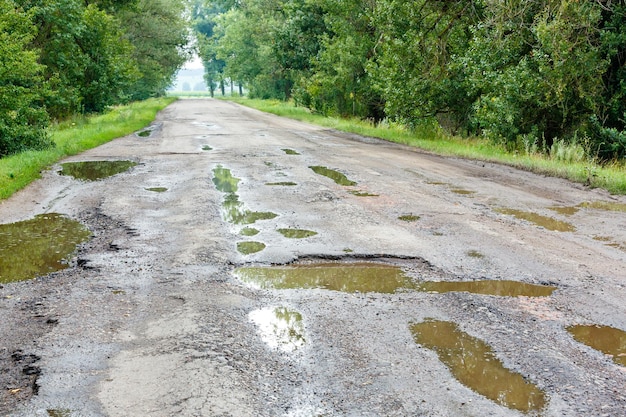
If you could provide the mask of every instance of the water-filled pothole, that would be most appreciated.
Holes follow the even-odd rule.
[[[420,219],[421,217],[417,215],[410,214],[406,214],[398,217],[399,220],[407,222],[414,222]]]
[[[326,263],[301,264],[267,267],[243,267],[235,269],[235,275],[244,282],[265,289],[324,289],[352,293],[359,292],[394,293],[400,290],[414,290],[424,292],[440,293],[453,292],[466,292],[487,295],[516,297],[520,296],[535,297],[550,296],[557,287],[530,284],[514,281],[492,280],[471,281],[467,282],[457,281],[428,281],[416,282],[404,273],[400,267],[383,263],[369,262],[343,263],[324,262]]]
[[[380,195],[371,193],[365,191],[355,190],[351,191],[350,192],[350,193],[358,197],[377,197]]]
[[[463,195],[470,195],[475,194],[475,191],[467,190],[459,188],[453,188],[455,189],[451,189],[450,191],[456,194]]]
[[[241,254],[247,255],[259,252],[265,249],[266,245],[262,242],[250,241],[246,241],[242,242],[237,242],[237,249]]]
[[[68,409],[46,409],[47,413],[49,417],[71,417],[72,413],[72,410]]]
[[[265,185],[272,186],[295,186],[298,184],[294,182],[284,181],[286,182],[271,182],[265,183]]]
[[[250,320],[257,325],[262,340],[272,348],[287,352],[292,352],[304,346],[306,342],[303,322],[301,313],[286,307],[276,307],[274,308],[266,308],[253,311],[249,314]]]
[[[535,213],[522,211],[520,210],[505,208],[500,208],[495,210],[496,212],[507,215],[512,215],[518,219],[525,220],[552,231],[567,232],[571,232],[575,231],[575,227],[569,223],[554,219],[550,217],[540,215]]]
[[[54,213],[37,215],[32,219],[14,223],[0,225],[0,283],[13,282],[30,279],[66,268],[68,265],[66,260],[76,251],[77,245],[84,242],[91,236],[91,232],[81,224],[62,215]]]
[[[62,175],[68,175],[80,180],[94,181],[112,176],[124,172],[137,165],[137,163],[132,161],[123,160],[121,161],[93,161],[73,162],[63,163],[60,173]]]
[[[558,206],[552,206],[547,208],[554,211],[559,214],[567,216],[571,216],[575,214],[580,210],[578,207]]]
[[[441,362],[446,365],[457,380],[476,392],[503,406],[525,412],[538,411],[545,407],[546,401],[544,393],[535,385],[525,380],[523,376],[506,369],[489,346],[481,340],[473,337],[459,329],[456,324],[446,321],[428,320],[424,322],[411,325],[410,329],[416,343],[435,351]]]
[[[137,133],[137,136],[144,137],[149,137],[151,135],[152,131],[148,129],[144,130],[143,130]]]
[[[209,151],[213,149],[212,147],[208,145],[204,145],[202,148],[203,151]]]
[[[257,229],[249,227],[245,227],[240,231],[240,235],[245,236],[254,236],[261,232]]]
[[[574,325],[567,328],[568,332],[579,342],[587,345],[612,357],[614,362],[622,366],[626,366],[626,332],[622,330],[608,326],[592,325]]]
[[[309,230],[301,229],[284,228],[282,229],[278,229],[277,231],[287,238],[298,239],[305,238],[317,235],[317,232]]]
[[[227,194],[224,199],[222,207],[224,220],[234,224],[250,224],[254,223],[258,220],[263,220],[275,218],[277,214],[270,212],[257,212],[246,209],[243,203],[239,201],[239,197],[236,193],[240,179],[232,176],[230,170],[219,166],[213,170],[214,176],[212,180],[218,190]]]
[[[325,176],[331,179],[339,185],[348,186],[353,186],[357,184],[356,182],[348,179],[344,174],[332,169],[322,166],[310,166],[309,168],[313,170],[316,173],[320,175]]]
[[[592,202],[586,202],[580,203],[577,207],[603,210],[607,211],[611,211],[626,212],[626,204],[617,202],[599,201],[594,201]]]
[[[281,149],[286,153],[284,154],[291,155],[299,155],[301,154],[296,151],[291,149],[284,148],[286,149]]]
[[[150,187],[145,189],[148,191],[160,193],[166,192],[169,189],[165,187]]]

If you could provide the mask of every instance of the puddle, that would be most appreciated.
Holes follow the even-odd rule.
[[[86,241],[91,235],[90,231],[78,222],[56,213],[50,213],[37,216],[29,220],[7,224],[0,224],[0,283],[14,282],[30,279],[63,269],[67,267],[66,259],[76,251],[77,245]]]
[[[339,185],[348,186],[353,186],[357,184],[356,182],[350,180],[343,174],[335,170],[326,167],[320,166],[310,166],[309,168],[313,170],[316,173],[320,175],[325,176],[331,179]]]
[[[252,311],[249,315],[249,319],[257,326],[262,339],[267,344],[272,348],[280,350],[284,352],[292,352],[305,345],[304,328],[302,316],[299,312],[290,309],[286,307],[278,307],[274,308],[268,308]]]
[[[286,228],[282,229],[278,229],[277,231],[287,238],[298,239],[310,237],[318,234],[317,232],[303,229],[293,229]]]
[[[548,297],[558,288],[553,286],[531,284],[516,281],[506,280],[479,280],[466,282],[454,281],[426,281],[418,283],[415,288],[420,291],[437,293],[456,292],[467,292],[475,294],[516,297],[522,296],[529,297]]]
[[[404,274],[400,267],[376,263],[334,263],[303,264],[275,267],[243,267],[235,269],[235,275],[244,282],[265,289],[322,289],[353,293],[360,292],[393,293],[402,288],[410,288],[415,285],[412,280]]]
[[[577,207],[557,206],[551,206],[553,207],[548,207],[549,209],[554,211],[558,213],[559,214],[569,216],[576,214],[580,209]]]
[[[77,179],[82,180],[93,181],[105,178],[124,172],[137,165],[136,162],[122,160],[124,161],[88,161],[63,163],[60,173],[62,175],[72,176]]]
[[[471,250],[465,253],[470,257],[475,258],[481,258],[481,259],[485,257],[483,254],[478,251],[474,250]]]
[[[381,263],[370,262],[340,263],[327,262],[327,263],[304,264],[270,267],[243,267],[235,269],[235,275],[244,282],[263,289],[324,289],[352,293],[366,293],[371,292],[391,294],[401,290],[414,290],[422,292],[440,293],[453,292],[466,292],[485,295],[518,297],[516,296],[537,297],[550,296],[557,287],[531,284],[514,281],[488,280],[462,282],[428,281],[416,282],[405,274],[400,267]]]
[[[169,189],[165,187],[149,187],[151,188],[146,188],[147,191],[155,192],[160,193],[166,192]]]
[[[519,374],[506,369],[486,343],[459,330],[456,324],[444,321],[428,320],[421,323],[411,325],[410,329],[416,343],[435,351],[441,362],[446,365],[457,380],[476,392],[505,407],[523,412],[539,411],[546,405],[546,399],[544,393],[533,384],[527,381]]]
[[[265,220],[277,217],[277,214],[270,212],[257,212],[246,209],[243,203],[239,201],[239,197],[235,193],[238,189],[238,184],[240,179],[232,176],[230,170],[219,166],[213,170],[214,176],[212,180],[218,190],[227,194],[224,199],[222,207],[224,220],[233,224],[241,225],[242,224],[250,224],[254,223],[258,220]]]
[[[622,366],[626,366],[626,332],[622,330],[607,326],[593,325],[575,325],[567,328],[568,332],[573,336],[576,341],[587,345],[594,349],[598,350],[607,355],[611,356],[614,362]]]
[[[577,207],[603,210],[607,211],[611,211],[626,212],[626,204],[614,202],[600,201],[594,201],[592,202],[584,202],[578,205]]]
[[[284,154],[291,155],[299,155],[301,154],[296,151],[291,149],[281,149],[286,153]]]
[[[212,147],[208,145],[204,145],[202,148],[203,151],[209,151],[213,149]]]
[[[468,195],[475,194],[475,191],[465,190],[466,189],[454,188],[456,189],[451,189],[450,191],[456,194],[463,195]]]
[[[406,215],[402,215],[398,217],[399,220],[407,222],[413,222],[419,220],[421,217],[417,215],[408,214]]]
[[[226,193],[236,193],[238,190],[238,184],[240,180],[239,178],[233,177],[230,170],[222,167],[223,166],[218,166],[213,170],[214,176],[212,180],[218,191]]]
[[[254,236],[261,232],[257,229],[249,227],[245,227],[240,231],[240,235],[245,236]]]
[[[72,413],[72,410],[68,409],[46,409],[47,413],[49,417],[70,417]]]
[[[363,191],[362,191],[352,190],[354,191],[350,191],[350,193],[358,197],[376,197],[380,196],[378,194],[374,194]]]
[[[137,133],[137,136],[144,137],[149,137],[151,134],[151,130],[144,130]]]
[[[265,183],[265,185],[270,186],[295,186],[298,184],[294,182],[268,182],[270,183]]]
[[[575,227],[569,223],[558,220],[545,216],[540,215],[535,213],[522,211],[520,210],[504,208],[495,209],[496,212],[507,215],[512,215],[518,219],[525,220],[552,231],[567,232],[571,232],[575,231]]]
[[[259,252],[265,249],[266,245],[263,242],[247,241],[245,242],[237,242],[237,249],[241,254],[247,255]]]

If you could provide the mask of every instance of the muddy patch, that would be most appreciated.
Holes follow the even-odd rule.
[[[286,238],[295,239],[299,239],[311,237],[317,235],[318,233],[314,231],[302,229],[283,228],[276,230]]]
[[[511,215],[521,220],[527,221],[539,226],[543,227],[548,230],[562,232],[571,232],[575,231],[575,227],[569,223],[531,212],[528,212],[520,210],[507,208],[494,209],[496,212],[507,215]]]
[[[62,168],[60,172],[61,175],[71,176],[76,179],[88,181],[94,181],[112,176],[127,171],[138,164],[136,162],[124,160],[125,161],[94,161],[70,162],[61,164]]]
[[[56,213],[49,213],[36,216],[29,220],[13,223],[0,225],[0,283],[14,282],[33,278],[66,268],[69,264],[68,260],[76,250],[78,245],[88,240],[92,233],[80,223]]]
[[[445,321],[428,320],[424,322],[410,325],[410,329],[416,343],[435,351],[440,361],[444,363],[457,380],[476,392],[503,406],[523,412],[539,411],[545,407],[546,401],[544,393],[533,384],[525,380],[523,376],[506,369],[491,349],[486,343],[463,332],[453,323]]]
[[[575,340],[601,352],[611,357],[614,362],[622,366],[626,367],[626,332],[622,330],[607,326],[593,325],[575,325],[567,328],[568,332],[573,336]]]
[[[357,184],[356,182],[348,179],[347,176],[340,172],[323,166],[310,166],[309,168],[313,170],[316,174],[324,176],[333,180],[336,184],[344,186],[353,186]]]
[[[261,338],[270,348],[279,350],[285,352],[292,352],[304,346],[306,342],[302,314],[287,307],[270,307],[253,311],[249,315],[249,319],[256,325]]]

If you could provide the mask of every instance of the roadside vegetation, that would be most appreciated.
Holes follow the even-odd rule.
[[[53,145],[42,150],[29,150],[4,157],[0,159],[0,200],[8,197],[34,180],[40,177],[40,173],[61,159],[101,145],[113,139],[132,133],[141,129],[152,122],[159,111],[177,99],[173,98],[157,98],[115,107],[102,114],[89,116],[77,115],[51,127],[48,134]]]
[[[252,99],[275,99],[296,104],[299,117],[329,116],[328,123],[343,123],[340,118],[351,118],[358,130],[380,128],[384,136],[397,129],[398,141],[416,143],[429,150],[493,160],[497,159],[540,172],[556,174],[616,192],[626,193],[623,176],[626,153],[626,3],[604,0],[557,0],[525,1],[459,0],[442,2],[387,0],[192,0],[191,16],[211,92],[230,81],[243,86]]]

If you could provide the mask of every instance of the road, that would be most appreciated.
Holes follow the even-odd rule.
[[[94,236],[80,248],[69,268],[41,278],[0,286],[0,355],[0,415],[25,416],[516,416],[626,416],[626,369],[611,357],[576,340],[568,330],[571,325],[602,325],[626,331],[626,199],[580,185],[495,164],[440,157],[402,146],[287,120],[218,100],[191,99],[178,101],[162,111],[148,136],[130,135],[64,161],[130,160],[139,163],[128,171],[97,181],[81,181],[59,173],[60,165],[42,173],[42,178],[0,205],[1,223],[18,222],[42,213],[61,213],[86,225]],[[484,390],[491,381],[462,382],[444,356],[418,336],[424,323],[452,326],[467,339],[456,348],[480,341],[492,352],[487,357],[512,373],[495,381],[499,388],[518,377],[541,393],[541,405],[528,408],[491,397]],[[282,267],[284,273],[346,267],[364,274],[365,287],[328,289],[306,283],[285,288],[273,287],[268,266]],[[511,296],[425,289],[414,283],[441,282],[503,281],[556,287],[550,296]],[[366,286],[378,279],[361,271],[381,266],[400,273],[404,281],[399,290],[373,290]],[[310,168],[323,167],[344,175],[351,185],[342,185]],[[456,368],[472,368],[477,353],[469,351]],[[282,229],[314,232],[295,239]],[[252,237],[241,234],[253,228],[259,232]],[[254,281],[264,271],[268,281]]]

